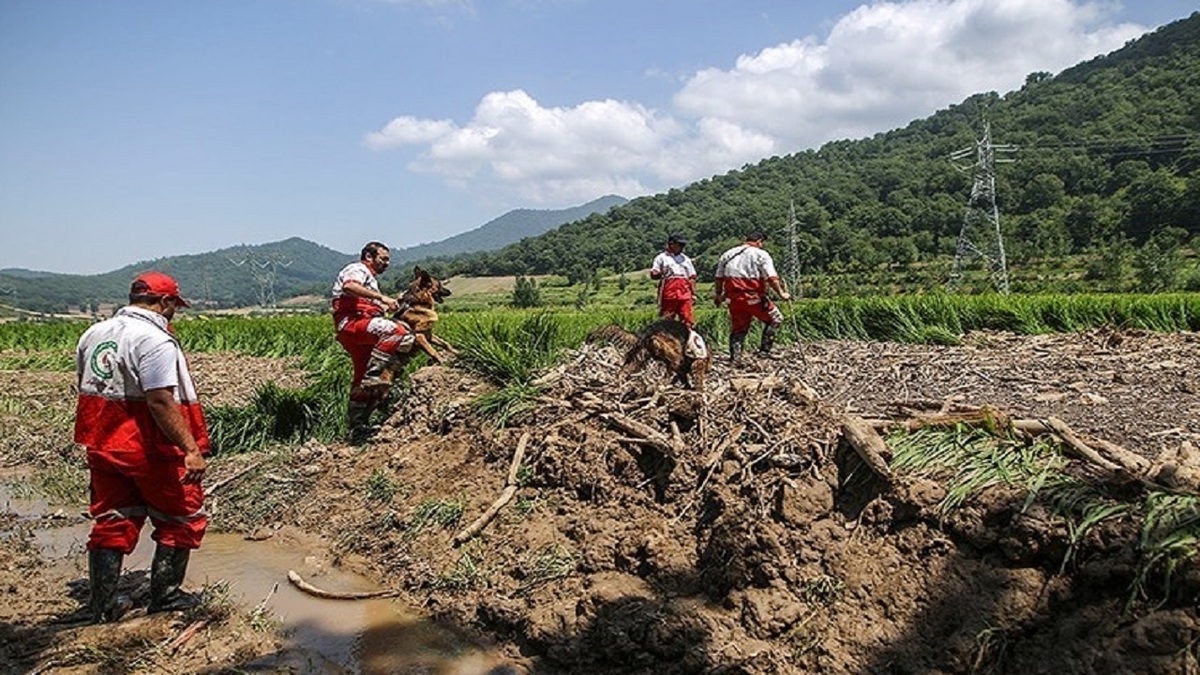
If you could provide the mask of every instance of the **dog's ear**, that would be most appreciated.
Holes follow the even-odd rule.
[[[428,272],[424,270],[419,266],[414,266],[414,280],[418,281],[421,287],[429,287],[432,283],[432,278]]]

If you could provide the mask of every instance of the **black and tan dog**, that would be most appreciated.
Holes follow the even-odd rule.
[[[651,358],[663,363],[674,376],[674,381],[703,393],[707,372],[711,369],[712,357],[702,338],[682,322],[672,319],[661,319],[650,324],[634,334],[617,325],[608,325],[595,329],[587,338],[588,342],[606,341],[626,350],[623,364],[617,373],[622,376],[641,371]]]
[[[410,361],[418,348],[425,353],[437,364],[444,364],[446,359],[438,349],[438,347],[452,355],[458,353],[449,343],[434,334],[433,330],[439,319],[435,306],[452,293],[439,279],[417,266],[412,280],[398,300],[399,305],[392,318],[406,326],[413,337],[411,347],[405,351],[385,353],[378,349],[374,350],[363,380],[363,387],[372,391],[374,399],[383,399],[396,377]]]
[[[456,350],[447,342],[433,333],[434,327],[439,319],[435,306],[453,293],[438,279],[417,265],[414,269],[414,276],[408,287],[399,299],[399,307],[394,316],[397,320],[402,321],[413,329],[416,345],[438,364],[444,363],[445,359],[434,346],[439,347],[451,354],[457,354]]]

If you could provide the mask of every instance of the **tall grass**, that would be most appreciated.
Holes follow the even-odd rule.
[[[1101,524],[1114,519],[1130,518],[1141,521],[1136,574],[1130,589],[1129,603],[1161,591],[1161,603],[1171,598],[1174,574],[1181,564],[1200,558],[1200,496],[1150,491],[1133,499],[1104,484],[1084,480],[1066,472],[1067,462],[1057,449],[1044,443],[1026,445],[976,429],[961,427],[951,430],[928,429],[894,434],[887,439],[895,452],[891,467],[898,473],[937,479],[946,485],[947,493],[940,506],[945,514],[991,487],[1002,486],[1025,493],[1024,510],[1035,502],[1044,503],[1066,528],[1068,547],[1061,562],[1060,573],[1067,569],[1088,532]]]

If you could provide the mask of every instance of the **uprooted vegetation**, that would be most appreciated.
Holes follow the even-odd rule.
[[[1194,445],[1200,438],[1200,336],[1107,329],[1061,335],[966,334],[956,346],[840,341],[794,344],[773,361],[751,361],[733,369],[719,359],[704,396],[674,388],[656,367],[630,379],[615,378],[621,355],[610,348],[583,347],[547,370],[537,340],[506,334],[493,341],[522,347],[492,380],[472,375],[470,355],[452,368],[419,369],[374,443],[362,449],[311,439],[215,457],[208,481],[216,529],[242,530],[257,540],[285,524],[327,536],[345,566],[372,572],[383,588],[445,622],[491,637],[537,672],[1188,672],[1197,668],[1197,519]],[[3,412],[14,420],[27,399],[47,402],[32,421],[65,435],[70,377],[49,379]],[[53,459],[67,440],[12,448]],[[194,364],[203,389],[227,356]],[[228,357],[230,375],[247,373],[246,362]],[[869,440],[876,431],[888,442],[881,450]],[[68,613],[75,603],[64,598],[54,607]]]
[[[1197,668],[1200,504],[1189,477],[1196,468],[1185,428],[1170,456],[1130,463],[1119,442],[1145,437],[1134,432],[1105,440],[1094,422],[1075,430],[1053,417],[972,405],[946,395],[937,409],[911,395],[887,414],[863,404],[851,415],[843,397],[823,396],[805,382],[829,374],[817,363],[835,348],[813,345],[789,349],[784,359],[734,369],[720,362],[707,395],[667,387],[661,371],[615,381],[619,355],[610,348],[583,347],[560,366],[522,384],[534,389],[496,422],[481,416],[478,401],[497,386],[457,369],[425,368],[413,374],[409,389],[375,442],[364,450],[308,444],[271,480],[304,496],[280,505],[273,518],[334,536],[337,550],[440,619],[494,637],[540,672],[1178,672]],[[1011,359],[1007,337],[990,336],[971,349],[986,351],[988,339]],[[1068,338],[1094,341],[1100,354],[1111,353],[1107,333]],[[1187,428],[1195,394],[1174,403]],[[1177,354],[1197,363],[1191,335]]]

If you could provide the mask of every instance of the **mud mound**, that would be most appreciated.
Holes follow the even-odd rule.
[[[951,511],[943,508],[948,488],[941,481],[891,474],[882,456],[853,443],[844,408],[823,401],[801,378],[803,354],[734,370],[719,362],[706,395],[665,386],[667,373],[654,369],[616,382],[617,352],[587,345],[566,363],[540,380],[546,388],[534,410],[498,430],[477,419],[470,402],[489,387],[460,371],[439,367],[420,370],[378,441],[368,449],[331,448],[305,458],[315,477],[306,501],[284,517],[336,535],[347,562],[367,566],[434,615],[512,646],[539,672],[605,673],[942,672],[1179,672],[1196,666],[1198,576],[1193,568],[1176,570],[1172,589],[1158,589],[1153,606],[1136,594],[1139,527],[1127,519],[1112,519],[1082,536],[1024,493],[997,485],[976,494]],[[463,530],[491,507],[498,513],[472,536]],[[1076,473],[1102,481],[1095,467],[1081,466]]]

